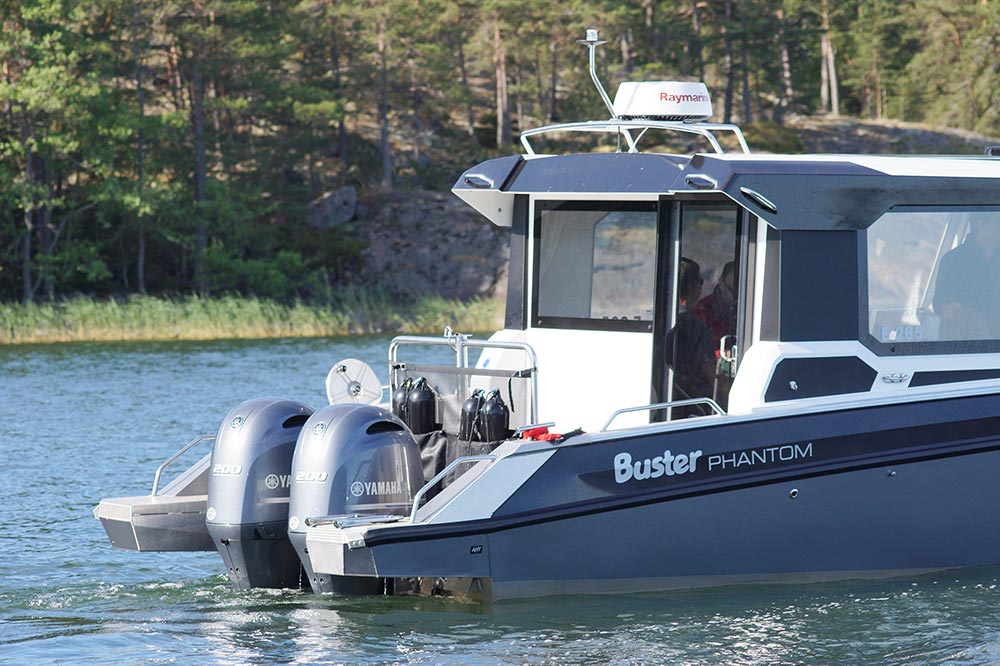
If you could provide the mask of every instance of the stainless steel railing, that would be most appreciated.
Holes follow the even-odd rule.
[[[420,505],[420,501],[427,492],[438,482],[460,465],[487,460],[493,460],[498,457],[494,454],[483,454],[479,455],[465,456],[455,459],[429,481],[418,491],[414,497],[409,522],[416,523],[416,515]]]
[[[154,497],[157,493],[161,476],[166,467],[175,461],[192,448],[202,442],[207,440],[214,441],[217,437],[214,435],[202,435],[197,437],[172,455],[157,468],[154,478],[152,488],[150,495]]]
[[[657,409],[664,409],[694,405],[707,405],[719,415],[725,415],[725,411],[713,400],[709,398],[694,398],[690,399],[658,403],[641,406],[620,409],[614,412],[601,429],[600,432],[605,432],[614,420],[622,414],[640,411],[651,411]]]

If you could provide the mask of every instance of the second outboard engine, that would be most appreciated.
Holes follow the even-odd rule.
[[[215,442],[209,479],[206,524],[208,531],[227,567],[229,575],[236,589],[264,588],[298,588],[300,584],[300,563],[287,537],[288,500],[291,484],[291,462],[298,435],[313,410],[300,402],[277,399],[255,399],[243,403],[230,411],[221,425]]]
[[[352,577],[315,574],[312,569],[306,545],[306,519],[331,515],[407,515],[414,496],[424,483],[420,453],[414,438],[399,418],[387,410],[375,406],[355,403],[339,403],[321,409],[311,416],[302,429],[292,463],[292,483],[288,522],[289,538],[298,553],[314,593],[376,594],[381,592],[380,579],[373,577]]]

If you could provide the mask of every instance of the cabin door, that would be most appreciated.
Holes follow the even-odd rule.
[[[729,202],[697,202],[662,199],[660,209],[659,256],[670,260],[660,263],[656,296],[656,312],[654,320],[653,402],[669,402],[707,398],[714,400],[723,410],[727,409],[729,389],[738,366],[745,326],[747,244],[744,240],[747,225],[741,208]],[[669,420],[712,412],[709,406],[701,404],[664,409],[656,418]]]

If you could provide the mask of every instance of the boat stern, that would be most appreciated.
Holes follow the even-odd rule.
[[[310,520],[306,537],[307,551],[315,573],[348,578],[377,578],[386,581],[386,588],[397,594],[459,595],[485,599],[489,597],[491,575],[488,536],[474,531],[451,536],[437,534],[425,527],[410,525],[406,520],[391,523],[348,516],[333,516]]]

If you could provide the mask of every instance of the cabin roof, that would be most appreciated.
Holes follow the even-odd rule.
[[[695,155],[690,161],[674,186],[672,192],[719,191],[756,214],[778,229],[813,230],[854,230],[866,228],[890,208],[901,206],[951,206],[1000,204],[1000,161],[988,158],[868,156],[719,156]],[[705,187],[714,181],[718,186]]]
[[[598,198],[643,195],[725,196],[755,213],[777,229],[816,230],[853,230],[866,228],[888,209],[897,206],[925,206],[1000,205],[1000,160],[987,157],[925,157],[862,155],[757,155],[737,154],[680,156],[646,153],[594,153],[550,156],[511,156],[487,161],[463,173],[452,191],[499,226],[510,226],[514,194],[593,195]]]

